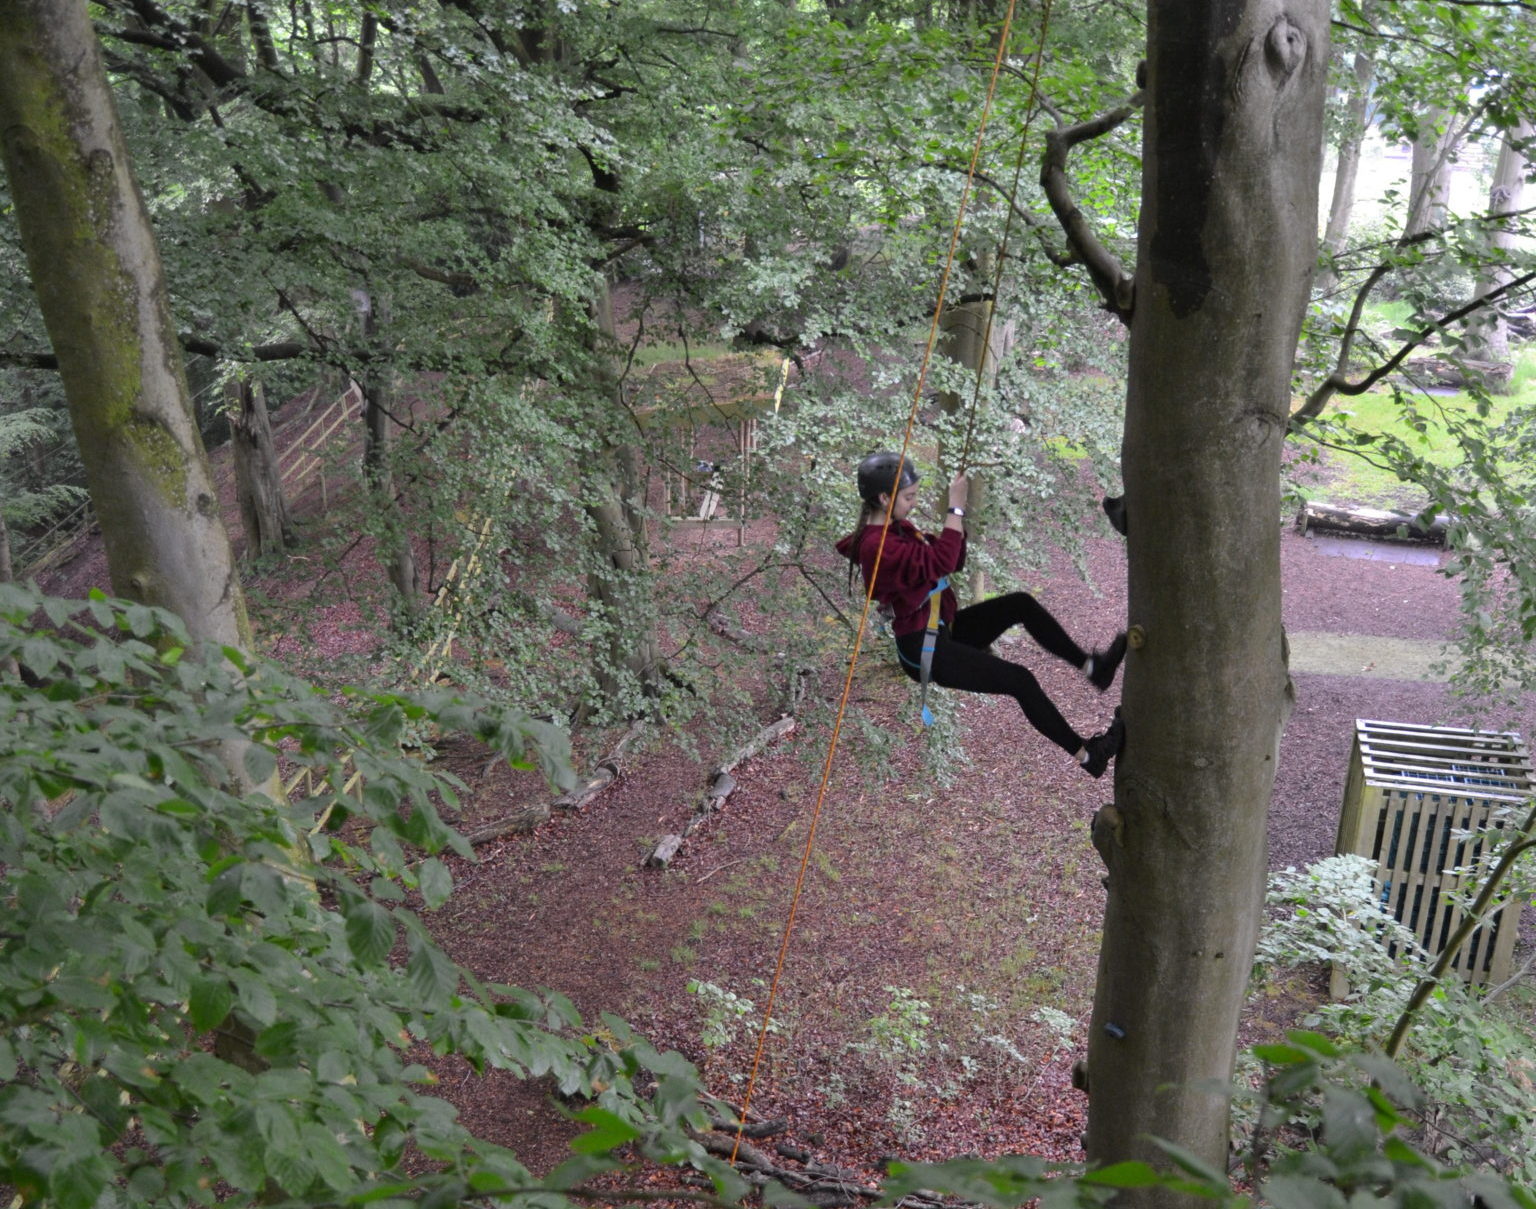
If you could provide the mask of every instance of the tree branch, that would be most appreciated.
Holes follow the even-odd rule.
[[[1090,139],[1101,137],[1128,120],[1143,103],[1144,94],[1138,90],[1127,104],[1091,120],[1046,131],[1046,150],[1042,160],[1040,183],[1076,257],[1085,267],[1104,301],[1107,309],[1128,325],[1134,308],[1134,280],[1097,237],[1072,197],[1066,171],[1072,147]]]
[[[1318,416],[1336,393],[1354,397],[1369,389],[1399,366],[1410,353],[1448,325],[1486,307],[1499,298],[1536,280],[1536,270],[1521,275],[1451,311],[1424,326],[1411,340],[1407,341],[1388,359],[1357,382],[1348,381],[1344,369],[1367,294],[1390,268],[1384,264],[1375,269],[1357,297],[1340,351],[1339,366],[1314,392],[1290,420],[1293,431]]]
[[[289,341],[256,346],[236,352],[230,351],[212,341],[189,335],[182,335],[179,342],[186,353],[245,363],[256,363],[295,359],[306,355],[313,351],[310,346],[299,342]],[[16,352],[0,350],[0,367],[57,371],[59,367],[56,353]]]

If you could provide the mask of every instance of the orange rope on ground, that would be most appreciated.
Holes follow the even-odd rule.
[[[819,818],[826,797],[834,759],[873,600],[873,590],[891,521],[895,495],[892,491],[883,520],[880,541],[866,593],[832,733],[785,924],[744,1096],[730,1162],[735,1163],[740,1148],[762,1059],[812,852]],[[947,287],[959,239],[1010,34],[1016,0],[1009,0],[978,130],[937,293],[937,300],[906,424],[900,455],[906,461],[931,358],[940,328]]]

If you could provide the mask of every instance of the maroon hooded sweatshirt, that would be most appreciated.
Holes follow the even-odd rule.
[[[874,593],[875,602],[891,608],[893,637],[925,630],[928,622],[928,596],[940,578],[962,569],[965,561],[966,539],[963,531],[945,528],[936,535],[923,535],[908,521],[892,521],[886,540]],[[867,524],[855,533],[840,539],[835,547],[843,557],[859,563],[867,589],[880,545],[881,524]],[[946,588],[941,597],[941,618],[946,624],[952,621],[958,608],[953,590]]]

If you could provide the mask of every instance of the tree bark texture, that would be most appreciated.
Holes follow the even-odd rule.
[[[232,415],[232,450],[236,474],[237,490],[249,557],[257,557],[281,553],[292,544],[294,539],[269,417],[261,387],[249,379],[240,379],[235,385]]]
[[[377,556],[393,585],[400,617],[408,621],[419,613],[422,606],[419,577],[409,525],[398,498],[393,465],[393,408],[397,405],[390,371],[376,362],[371,365],[362,386],[365,425],[363,463],[364,476],[380,527],[377,537]],[[377,338],[379,323],[376,313],[379,300],[362,296],[358,304],[364,308],[364,333],[369,339]]]
[[[1324,0],[1154,0],[1149,4],[1148,95],[1123,468],[1130,514],[1128,619],[1132,629],[1122,697],[1128,744],[1116,763],[1116,802],[1095,819],[1094,838],[1109,870],[1104,934],[1089,1044],[1088,1158],[1096,1165],[1131,1158],[1164,1161],[1148,1135],[1165,1137],[1224,1169],[1230,1132],[1227,1086],[1261,913],[1266,872],[1266,818],[1289,695],[1280,612],[1280,460],[1289,409],[1291,372],[1317,248],[1317,201],[1328,56],[1328,11]],[[1183,1204],[1177,1193],[1142,1190],[1125,1194],[1125,1205]]]
[[[249,649],[251,637],[242,594],[203,446],[194,426],[181,351],[177,344],[159,254],[135,180],[85,3],[15,0],[0,7],[0,144],[34,288],[55,351],[96,515],[102,528],[114,593],[179,613],[193,636]]]
[[[1403,238],[1408,239],[1444,225],[1449,200],[1451,156],[1455,143],[1454,122],[1449,114],[1442,110],[1427,114],[1419,137],[1412,146],[1408,217],[1404,225]]]
[[[938,400],[943,413],[957,418],[962,428],[961,446],[964,442],[964,431],[971,419],[969,412],[973,404],[975,376],[981,375],[989,388],[995,383],[999,359],[998,332],[988,330],[993,317],[993,302],[990,297],[962,301],[946,308],[942,321],[942,334],[938,346],[938,352],[964,368],[971,374],[973,389],[960,392],[940,391]],[[986,484],[984,475],[972,474],[970,480],[967,527],[972,536],[979,537],[983,531]],[[959,446],[943,451],[942,460],[953,473],[970,469],[958,463],[967,451]],[[981,600],[988,590],[985,573],[978,569],[970,572],[972,598]],[[947,507],[948,480],[933,484],[937,515],[942,518]],[[983,262],[977,276],[991,277],[991,264]]]
[[[1532,123],[1526,119],[1507,135],[1501,146],[1490,189],[1489,210],[1491,215],[1509,214],[1519,210],[1529,161],[1520,149],[1532,136]],[[1508,325],[1501,307],[1494,307],[1476,316],[1469,324],[1465,350],[1473,360],[1499,363],[1509,361]],[[1477,296],[1484,296],[1510,281],[1514,275],[1507,253],[1519,243],[1508,222],[1504,222],[1494,231],[1491,241],[1493,248],[1506,253],[1497,264],[1491,265],[1479,274],[1476,289]],[[1485,383],[1493,393],[1509,393],[1511,379],[1499,380],[1495,378]]]

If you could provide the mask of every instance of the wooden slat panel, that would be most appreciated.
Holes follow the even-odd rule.
[[[1355,851],[1374,860],[1385,911],[1407,925],[1431,954],[1437,953],[1463,917],[1451,897],[1475,873],[1458,877],[1450,871],[1465,866],[1475,869],[1493,834],[1506,826],[1501,807],[1534,797],[1532,764],[1518,734],[1357,720],[1336,840],[1338,852]],[[1454,963],[1459,974],[1475,985],[1506,980],[1519,925],[1519,906],[1492,915],[1473,933]]]

